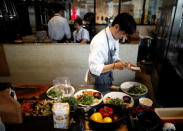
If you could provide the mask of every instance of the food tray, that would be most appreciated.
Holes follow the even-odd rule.
[[[158,116],[159,116],[163,123],[164,122],[179,123],[183,123],[183,108],[179,107],[180,108],[155,108],[155,111]]]
[[[44,100],[24,100],[21,104],[21,105],[23,116],[24,116],[28,117],[27,116],[31,117],[29,116],[37,117],[38,115],[38,117],[42,116],[40,117],[45,116],[52,116],[52,112],[51,110],[53,102],[54,101],[48,100],[50,101]]]

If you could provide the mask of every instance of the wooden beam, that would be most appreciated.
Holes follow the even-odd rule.
[[[6,59],[6,55],[5,54],[3,45],[0,45],[0,76],[9,76],[10,74],[8,64]]]

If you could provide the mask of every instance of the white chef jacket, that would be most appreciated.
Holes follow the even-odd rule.
[[[96,35],[95,36],[92,40],[90,45],[89,62],[89,70],[90,70],[92,74],[99,76],[101,74],[104,67],[104,64],[108,62],[108,53],[109,49],[108,48],[108,44],[106,36],[106,35],[107,32],[107,34],[109,41],[110,50],[112,50],[116,49],[116,51],[113,57],[113,62],[120,60],[119,55],[119,40],[115,40],[112,35],[109,29],[109,27],[106,27],[108,28],[104,29]],[[106,31],[106,32],[105,34],[105,29]]]
[[[58,13],[57,13],[49,20],[48,25],[48,33],[49,37],[53,40],[62,40],[64,37],[65,35],[67,39],[70,39],[71,38],[71,34],[69,25],[66,19],[63,17]]]
[[[87,41],[90,41],[89,33],[85,28],[81,27],[79,31],[75,30],[73,33],[73,37],[75,42],[78,41],[82,41],[83,39],[87,39]]]

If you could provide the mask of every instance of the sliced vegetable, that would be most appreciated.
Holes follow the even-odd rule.
[[[63,94],[61,90],[57,87],[50,89],[47,93],[48,96],[52,98],[57,98],[62,96]]]
[[[140,85],[134,85],[128,89],[128,93],[133,94],[142,94],[146,92],[146,88],[144,86]]]
[[[85,95],[83,95],[79,98],[78,99],[78,103],[84,105],[91,105],[94,99],[94,97],[89,95],[83,94]]]
[[[119,106],[123,106],[121,105],[125,102],[121,99],[117,98],[112,98],[108,99],[105,103],[107,104],[111,104]]]

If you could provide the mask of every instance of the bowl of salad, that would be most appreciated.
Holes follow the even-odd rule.
[[[131,95],[130,96],[136,97],[140,98],[138,97],[146,96],[146,95],[148,92],[148,88],[143,84],[138,82],[128,81],[129,82],[125,82],[120,85],[121,90],[127,94]]]
[[[123,105],[127,107],[127,108],[129,107],[133,107],[134,103],[134,101],[132,97],[125,93],[117,91],[112,91],[114,92],[110,92],[104,95],[103,100],[104,103],[107,104],[112,104],[117,106],[121,106],[122,107]]]
[[[83,89],[85,90],[81,90],[75,93],[74,96],[77,100],[79,105],[82,106],[95,106],[101,103],[103,99],[103,95],[98,91],[93,89]]]
[[[73,96],[73,95],[75,91],[74,87],[72,86],[67,86],[67,87],[61,84],[59,85],[55,85],[51,87],[47,90],[46,95],[51,99],[56,99],[64,97],[69,97]]]

